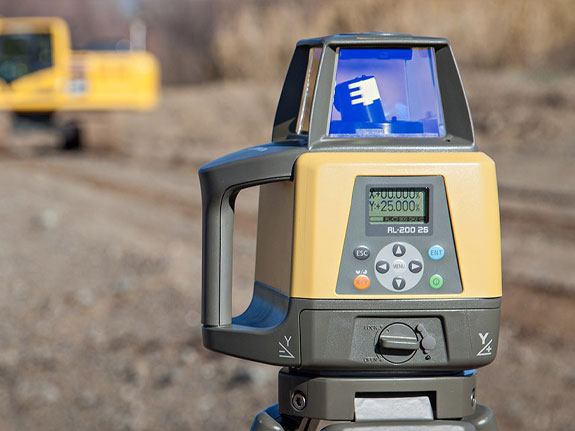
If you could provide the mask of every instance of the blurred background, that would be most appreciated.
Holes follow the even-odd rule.
[[[484,0],[462,1],[314,0],[0,0],[0,16],[62,16],[70,25],[73,48],[94,47],[129,40],[134,21],[147,26],[146,46],[160,60],[163,81],[162,102],[154,112],[115,112],[88,116],[86,121],[100,124],[100,139],[114,141],[113,150],[67,153],[56,150],[59,138],[49,130],[23,134],[2,129],[0,163],[0,430],[247,430],[255,413],[276,401],[276,369],[207,352],[202,346],[200,330],[201,206],[197,169],[209,160],[238,149],[269,141],[276,103],[295,41],[307,37],[355,31],[391,31],[450,38],[469,98],[479,148],[493,157],[497,163],[502,217],[504,301],[499,353],[495,363],[479,371],[478,400],[494,408],[501,430],[575,430],[573,399],[575,392],[575,188],[575,0]],[[240,312],[249,301],[254,267],[257,191],[249,190],[239,196],[234,260],[235,310]]]

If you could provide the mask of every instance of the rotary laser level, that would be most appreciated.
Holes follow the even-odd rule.
[[[497,431],[491,410],[475,404],[475,369],[494,361],[497,348],[501,303],[500,228],[495,168],[492,159],[477,151],[467,102],[448,39],[381,33],[343,35],[300,41],[292,58],[277,109],[271,143],[242,150],[207,164],[200,169],[203,205],[203,341],[209,349],[250,360],[280,365],[278,404],[257,415],[252,430],[327,429]],[[252,301],[243,314],[231,318],[231,287],[234,201],[240,189],[260,185],[255,281]]]

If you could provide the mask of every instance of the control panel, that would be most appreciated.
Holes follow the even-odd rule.
[[[355,182],[351,207],[339,272],[336,293],[357,295],[390,294],[446,294],[461,293],[462,287],[444,180],[439,176],[418,177],[358,177]]]

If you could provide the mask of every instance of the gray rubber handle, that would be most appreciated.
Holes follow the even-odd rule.
[[[235,199],[240,190],[271,182],[291,180],[293,167],[298,156],[307,150],[305,146],[280,143],[271,144],[248,148],[218,159],[203,166],[199,171],[202,196],[203,235],[202,240],[202,324],[213,327],[230,325],[232,320],[232,270],[234,207]]]

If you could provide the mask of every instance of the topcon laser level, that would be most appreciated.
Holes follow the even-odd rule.
[[[200,169],[203,203],[203,341],[209,349],[246,359],[284,366],[279,375],[279,403],[256,416],[252,430],[323,429],[333,431],[360,428],[374,430],[498,430],[491,410],[475,404],[475,369],[494,361],[497,349],[501,300],[500,229],[495,167],[491,158],[477,151],[469,110],[449,40],[384,33],[338,35],[299,42],[292,59],[278,105],[271,144],[249,148],[208,163]],[[260,185],[255,281],[253,299],[244,314],[231,318],[231,286],[234,201],[240,189]]]

